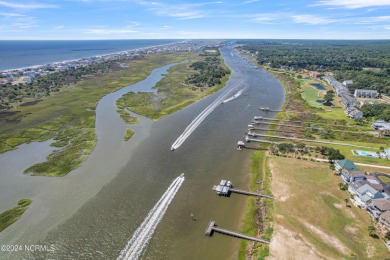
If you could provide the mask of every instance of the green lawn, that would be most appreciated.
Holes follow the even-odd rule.
[[[345,199],[350,197],[349,193],[338,188],[340,177],[332,174],[328,164],[287,158],[271,157],[269,161],[273,179],[272,189],[276,198],[274,205],[273,215],[278,217],[274,219],[276,225],[280,225],[287,229],[299,234],[302,239],[314,245],[313,249],[320,252],[327,257],[338,259],[349,259],[353,254],[359,259],[385,259],[389,253],[382,240],[371,238],[367,229],[371,220],[367,212],[354,206],[346,207]]]

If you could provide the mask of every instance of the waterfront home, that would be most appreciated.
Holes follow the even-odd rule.
[[[379,230],[382,234],[386,234],[389,230],[390,232],[390,211],[386,211],[380,215],[378,223],[380,228]]]
[[[356,193],[354,196],[353,201],[354,199],[354,204],[361,207],[361,208],[365,208],[371,204],[373,200],[382,198],[386,197],[384,195],[376,190],[368,184],[366,184],[361,187],[357,189]]]
[[[377,178],[377,177],[369,175],[365,177],[371,186],[372,187],[376,190],[380,192],[384,192],[385,190],[384,186],[383,186]]]
[[[355,119],[355,120],[358,119],[363,118],[363,112],[362,112],[358,109],[354,107],[347,107],[346,111],[345,112],[349,117]]]
[[[359,181],[352,181],[348,183],[348,192],[352,195],[356,195],[358,189],[366,184],[368,184],[370,183],[366,180],[361,180]]]
[[[357,89],[354,92],[354,96],[357,98],[377,98],[378,94],[378,91],[376,90]]]
[[[351,107],[353,107],[357,105],[358,103],[357,104],[357,99],[351,95],[350,94],[349,92],[343,92],[341,95],[342,99],[341,102],[346,108]]]
[[[371,205],[367,207],[367,210],[369,214],[374,220],[378,220],[381,214],[382,214],[385,212],[390,210],[390,201],[386,199],[382,198],[384,199],[377,199],[373,201]]]
[[[340,176],[344,183],[348,183],[354,181],[361,181],[365,179],[365,171],[359,170],[346,169],[342,169],[341,175]]]
[[[358,169],[354,164],[354,163],[348,160],[336,160],[334,164],[336,172],[337,171],[342,171],[340,170],[345,169],[358,170]]]

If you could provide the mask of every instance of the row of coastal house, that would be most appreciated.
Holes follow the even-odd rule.
[[[342,98],[341,103],[346,107],[345,113],[350,117],[355,119],[359,119],[363,117],[363,113],[358,109],[360,102],[362,106],[363,104],[367,103],[367,101],[358,102],[357,98],[369,98],[373,99],[378,97],[378,92],[375,90],[356,89],[353,96],[349,91],[348,86],[353,84],[353,80],[346,80],[341,83],[333,77],[329,76],[322,77],[331,87],[335,89],[336,94]]]
[[[340,160],[335,162],[335,170],[340,173],[340,175],[342,182],[348,185],[348,191],[351,195],[353,204],[368,211],[369,215],[377,222],[378,231],[383,235],[390,231],[390,195],[389,191],[375,175],[367,175],[365,171],[359,170],[354,164],[354,163],[348,160]]]

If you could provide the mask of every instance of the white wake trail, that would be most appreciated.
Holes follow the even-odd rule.
[[[134,233],[132,237],[125,247],[121,252],[117,259],[118,260],[131,260],[139,258],[143,250],[147,245],[153,234],[157,226],[160,222],[173,198],[184,181],[184,174],[182,174],[174,180],[169,187],[156,204],[148,214],[148,215],[142,223],[137,229]]]
[[[174,150],[180,147],[181,145],[188,137],[204,120],[218,105],[222,103],[222,101],[236,88],[232,88],[222,94],[215,100],[205,109],[188,125],[184,131],[177,139],[173,144],[170,150]]]
[[[246,88],[244,88],[240,90],[234,95],[233,96],[226,99],[222,102],[224,104],[229,102],[239,97],[240,95],[241,97],[241,95],[245,89]]]

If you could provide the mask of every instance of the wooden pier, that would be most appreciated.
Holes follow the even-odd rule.
[[[240,190],[241,189],[230,188],[229,191],[235,193],[247,195],[252,196],[263,197],[273,199],[273,197],[271,196],[266,195],[258,193],[256,193],[248,191]]]
[[[307,139],[290,137],[284,136],[280,136],[265,134],[256,134],[260,137],[266,137],[282,139],[288,140],[292,140],[299,141],[316,143],[325,144],[338,145],[351,147],[366,148],[375,148],[373,147],[367,146],[363,146],[351,144],[344,143],[332,142],[316,140]],[[246,142],[260,142],[260,140],[256,139],[252,139],[248,137],[250,136],[246,136],[245,139]]]
[[[213,232],[217,232],[222,234],[231,236],[239,238],[248,240],[262,243],[269,244],[269,241],[254,237],[243,234],[225,229],[217,227],[217,226],[215,223],[215,221],[210,221],[205,231],[205,235],[210,236],[210,238],[213,234]]]

